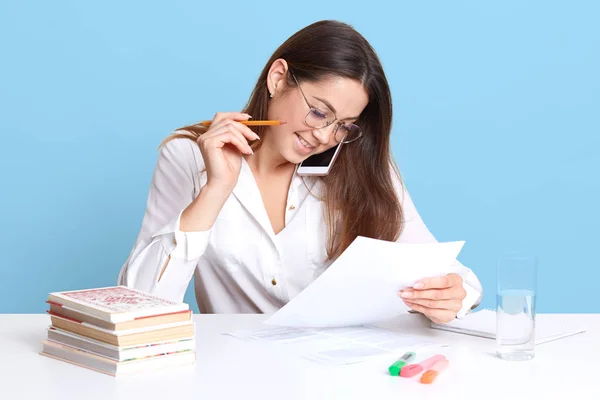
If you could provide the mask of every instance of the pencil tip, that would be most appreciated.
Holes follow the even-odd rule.
[[[285,121],[280,121],[280,125],[283,125],[288,123]]]

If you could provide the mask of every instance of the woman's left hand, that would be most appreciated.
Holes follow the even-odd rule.
[[[466,292],[463,287],[463,281],[462,277],[453,273],[445,276],[426,278],[419,281],[411,288],[400,291],[399,295],[410,308],[423,314],[435,323],[445,323],[454,319],[462,307],[462,301],[466,296]]]

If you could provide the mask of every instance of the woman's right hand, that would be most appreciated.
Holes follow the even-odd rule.
[[[207,172],[207,186],[223,192],[231,193],[237,182],[241,168],[242,154],[253,154],[248,142],[259,139],[258,135],[247,126],[239,122],[251,118],[248,114],[236,112],[220,112],[215,114],[209,129],[197,139]]]

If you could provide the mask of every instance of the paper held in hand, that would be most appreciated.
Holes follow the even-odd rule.
[[[456,258],[464,245],[465,241],[418,244],[406,244],[373,239],[359,236],[334,263],[309,286],[268,319],[265,323],[273,325],[308,327],[339,327],[371,324],[389,319],[410,310],[397,295],[400,290],[410,287],[419,280],[428,277],[441,276],[458,271],[455,266]]]

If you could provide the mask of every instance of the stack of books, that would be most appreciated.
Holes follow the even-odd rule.
[[[195,363],[195,327],[191,317],[192,313],[187,304],[173,302],[123,286],[73,291],[50,293],[48,300],[51,325],[47,331],[47,340],[42,341],[43,347],[41,354],[50,357],[115,376]]]

